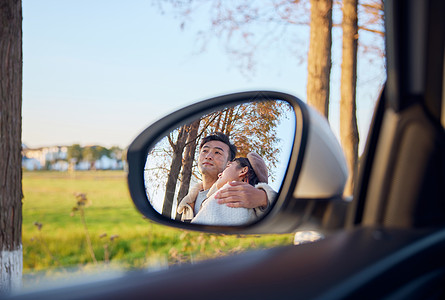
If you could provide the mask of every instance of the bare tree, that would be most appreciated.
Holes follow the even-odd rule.
[[[203,52],[212,41],[216,39],[222,41],[224,48],[233,61],[245,75],[254,71],[258,61],[262,59],[264,51],[271,48],[289,51],[298,63],[302,63],[306,60],[308,43],[303,33],[309,29],[311,12],[311,0],[278,0],[256,1],[245,0],[231,1],[217,0],[213,1],[193,0],[159,0],[154,2],[163,13],[173,14],[178,18],[181,28],[186,30],[193,21],[196,13],[204,13],[208,18],[208,28],[202,27],[197,32],[197,48]],[[379,57],[383,56],[382,42],[384,34],[383,27],[383,7],[382,0],[362,0],[359,4],[359,14],[360,18],[359,31],[368,37],[375,36],[374,40],[370,38],[358,40],[362,53],[375,54]],[[341,27],[341,23],[337,19],[333,21],[332,27]],[[340,6],[342,0],[335,0],[333,9]]]
[[[197,143],[198,133],[200,122],[199,118],[191,124],[188,129],[188,135],[186,144],[184,152],[184,156],[182,164],[182,169],[180,179],[181,177],[181,183],[180,185],[177,199],[183,199],[187,194],[189,190],[192,174],[193,167],[193,163],[195,159],[195,155]],[[179,218],[179,215],[176,216]]]
[[[21,144],[21,116],[22,94],[22,9],[20,0],[1,0],[0,5],[0,249],[0,293],[11,291],[21,286],[21,279],[23,262],[21,232],[22,228],[22,195]]]
[[[343,20],[342,24],[343,32],[342,62],[341,69],[341,89],[340,112],[340,133],[341,141],[346,158],[349,171],[349,176],[344,194],[349,195],[353,195],[353,179],[357,168],[358,154],[358,147],[359,139],[356,114],[356,89],[357,67],[358,22],[357,8],[358,4],[358,0],[343,0]]]
[[[343,1],[323,0],[273,0],[257,2],[249,0],[232,2],[218,0],[209,2],[197,0],[182,1],[178,0],[169,0],[171,10],[178,15],[181,20],[181,28],[187,28],[187,22],[191,22],[193,13],[204,8],[210,17],[209,29],[200,30],[197,35],[204,49],[214,37],[223,41],[227,54],[234,57],[233,61],[239,66],[242,72],[253,72],[259,53],[270,47],[284,47],[291,51],[298,62],[302,63],[305,59],[307,45],[305,41],[298,38],[299,31],[310,24],[310,35],[308,59],[307,101],[328,118],[329,100],[329,82],[331,63],[331,27],[341,27],[347,31],[344,26],[351,26],[341,23],[334,23],[332,19],[333,4],[337,6]],[[342,98],[341,110],[345,112],[344,103],[349,102],[348,115],[341,113],[341,131],[347,131],[343,135],[350,136],[347,143],[343,137],[342,142],[350,167],[351,176],[346,189],[346,195],[351,193],[353,175],[357,162],[358,143],[359,141],[356,116],[356,103],[352,103],[355,99],[357,76],[357,51],[365,55],[367,60],[372,63],[375,58],[380,58],[384,56],[383,43],[383,5],[382,0],[363,0],[358,5],[356,12],[356,21],[358,12],[360,23],[355,25],[355,48],[349,48],[348,53],[343,54],[344,59],[342,67],[350,69],[342,72],[341,92]],[[343,37],[343,43],[346,48],[345,39],[350,40],[350,33],[346,32],[349,37]],[[164,1],[158,5],[163,9],[167,6]],[[367,38],[358,40],[358,34]],[[355,61],[355,65],[351,65],[351,59]],[[289,36],[288,31],[291,31],[291,40]],[[349,62],[345,61],[348,55]],[[351,69],[355,70],[353,75]]]
[[[308,55],[308,67],[307,90],[307,100],[309,104],[313,106],[322,114],[327,118],[329,114],[329,102],[331,59],[331,51],[332,39],[331,35],[332,29],[332,8],[333,4],[332,0],[311,0],[310,40]]]
[[[168,136],[168,140],[173,151],[173,153],[166,186],[166,191],[163,204],[162,214],[169,217],[171,216],[172,206],[178,178],[182,165],[182,157],[183,153],[186,143],[188,135],[187,133],[188,129],[188,125],[183,125],[179,130],[176,139],[176,143],[172,134]]]

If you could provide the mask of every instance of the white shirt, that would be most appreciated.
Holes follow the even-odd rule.
[[[204,191],[200,191],[197,196],[194,207],[194,215],[196,215],[199,211],[203,202],[207,197],[207,195],[209,191],[209,189],[208,189]]]

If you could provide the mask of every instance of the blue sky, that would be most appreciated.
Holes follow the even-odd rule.
[[[295,54],[280,47],[269,46],[258,52],[255,72],[242,72],[225,50],[224,41],[213,39],[201,53],[196,32],[208,29],[208,18],[204,11],[195,14],[182,30],[181,20],[165,9],[163,15],[157,6],[148,1],[93,1],[79,0],[73,1],[23,0],[23,126],[22,141],[30,147],[57,145],[70,145],[74,143],[126,147],[137,134],[157,119],[182,106],[217,95],[246,90],[276,90],[290,93],[305,101],[306,89],[306,64],[295,59]],[[362,147],[372,115],[374,104],[384,79],[384,73],[380,62],[371,65],[365,60],[359,63],[358,118]],[[334,39],[330,121],[334,131],[338,134],[339,70],[341,50],[341,31],[335,28]],[[308,27],[297,31],[302,38],[308,36]]]

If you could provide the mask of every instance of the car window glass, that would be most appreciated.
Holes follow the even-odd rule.
[[[279,90],[306,99],[307,77],[307,55],[309,47],[308,4],[292,8],[290,3],[280,8],[265,5],[243,11],[262,11],[269,22],[254,23],[251,17],[243,18],[247,25],[241,30],[233,26],[241,19],[225,18],[228,23],[213,22],[218,12],[211,2],[186,14],[172,6],[142,1],[130,4],[116,1],[99,1],[86,4],[75,1],[39,1],[23,0],[23,148],[31,150],[23,158],[23,288],[36,288],[46,281],[64,278],[70,283],[74,277],[86,280],[88,274],[103,276],[133,269],[157,269],[176,264],[190,263],[259,248],[294,244],[294,234],[254,236],[228,236],[179,230],[148,222],[136,210],[131,203],[126,184],[125,148],[139,131],[172,111],[199,100],[236,91],[253,90]],[[375,102],[385,79],[385,70],[382,35],[372,33],[383,31],[381,22],[372,23],[373,17],[379,19],[381,12],[370,13],[361,7],[359,25],[368,26],[370,30],[360,29],[357,77],[357,119],[360,136],[359,155],[363,149]],[[340,125],[341,27],[334,26],[332,32],[332,59],[329,120],[333,130],[339,136]],[[333,20],[336,25],[341,23],[341,8],[334,5]]]

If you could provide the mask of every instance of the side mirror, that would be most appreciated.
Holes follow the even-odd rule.
[[[232,94],[214,98],[191,105],[166,116],[143,131],[130,145],[127,156],[129,166],[128,181],[130,192],[135,205],[144,216],[159,223],[186,229],[231,234],[285,233],[310,224],[321,225],[330,213],[332,204],[343,206],[342,194],[347,177],[346,162],[342,151],[325,118],[297,98],[284,93],[265,91]],[[254,208],[229,208],[223,204],[217,204],[214,195],[226,182],[231,180],[248,182],[254,188],[267,190],[268,206]],[[238,149],[237,159],[224,171],[230,156],[230,148],[220,141],[203,139],[215,132],[224,132]],[[201,194],[202,205],[194,206],[197,193]],[[202,183],[209,186],[215,182],[209,190],[200,193],[204,188]],[[252,151],[259,160],[252,162]],[[333,218],[342,219],[344,215],[338,215]],[[251,171],[249,177],[242,171]],[[183,218],[188,213],[190,218]]]

